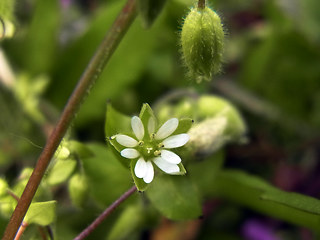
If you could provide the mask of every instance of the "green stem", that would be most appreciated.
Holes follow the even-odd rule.
[[[136,16],[137,12],[136,10],[137,6],[136,0],[128,0],[101,44],[97,50],[79,81],[63,111],[61,116],[55,128],[49,138],[39,158],[32,174],[18,203],[12,215],[2,239],[5,240],[12,240],[16,233],[26,213],[50,161],[65,134],[88,91],[100,74],[125,34]]]

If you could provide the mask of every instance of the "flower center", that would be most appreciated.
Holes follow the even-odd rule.
[[[150,160],[157,156],[160,156],[161,153],[160,152],[159,147],[157,143],[153,141],[149,142],[144,142],[140,147],[138,150],[143,158],[147,161],[148,160]]]

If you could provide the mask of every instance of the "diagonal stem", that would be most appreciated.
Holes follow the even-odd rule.
[[[32,174],[18,203],[12,215],[2,239],[5,240],[12,240],[16,233],[26,213],[50,161],[76,114],[84,98],[87,94],[87,90],[93,85],[95,81],[100,75],[104,67],[110,58],[133,21],[137,13],[136,9],[137,5],[136,0],[128,0],[101,44],[85,70],[71,96],[68,101],[56,126],[49,138],[39,158]]]
[[[84,239],[102,223],[118,206],[125,200],[133,194],[137,190],[136,186],[134,186],[131,188],[121,196],[114,202],[100,215],[85,229],[75,238],[73,239],[76,240],[82,240]]]

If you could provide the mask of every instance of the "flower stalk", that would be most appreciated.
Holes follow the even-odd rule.
[[[198,3],[198,8],[200,9],[204,9],[205,8],[206,2],[205,0],[199,0]]]
[[[98,227],[114,210],[125,200],[133,194],[137,190],[136,186],[134,186],[131,188],[121,196],[114,202],[99,216],[85,229],[75,238],[73,239],[76,240],[82,240],[84,239]]]
[[[137,13],[136,9],[137,5],[136,0],[128,0],[126,4],[120,13],[90,62],[80,79],[77,85],[68,101],[56,126],[49,138],[43,150],[38,159],[37,163],[13,214],[6,229],[2,239],[5,240],[12,240],[17,232],[22,221],[28,209],[51,159],[75,116],[89,89],[100,75],[104,67],[107,63],[123,37],[129,28]]]

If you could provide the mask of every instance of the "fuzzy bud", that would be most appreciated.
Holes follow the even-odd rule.
[[[200,83],[203,79],[210,80],[213,74],[220,72],[221,67],[224,43],[224,33],[220,18],[216,13],[216,12],[207,7],[202,8],[198,6],[199,7],[192,8],[185,20],[182,28],[181,37],[181,42],[183,57],[185,63],[189,70],[190,77],[197,79],[195,80]]]

